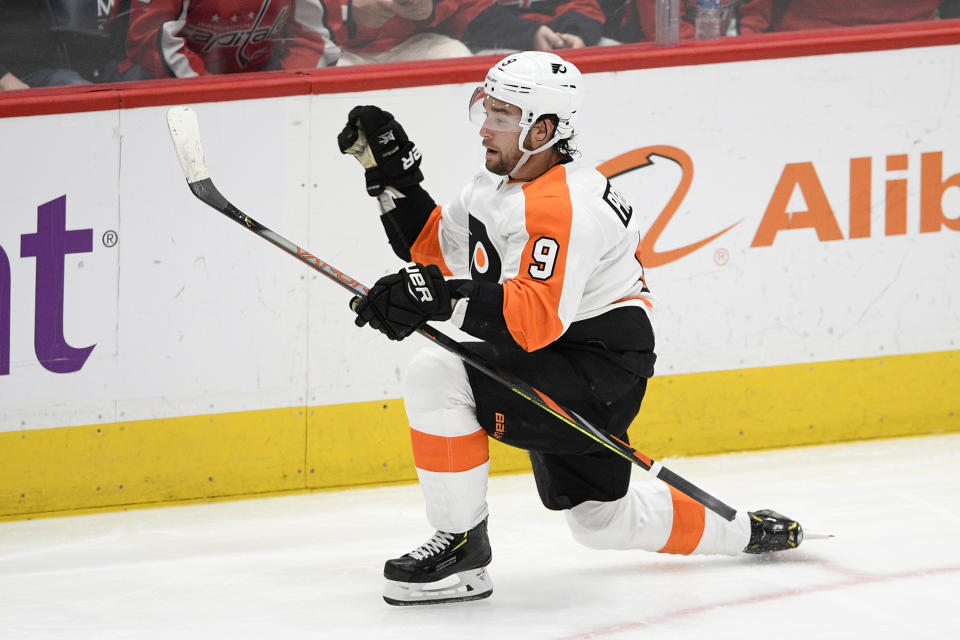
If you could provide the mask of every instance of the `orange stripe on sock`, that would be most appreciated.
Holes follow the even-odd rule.
[[[659,553],[690,554],[696,549],[703,535],[705,526],[705,507],[672,487],[669,487],[673,504],[673,519],[671,533],[665,546],[659,550]]]
[[[455,437],[435,436],[411,428],[411,440],[416,468],[434,472],[454,472],[467,471],[483,464],[489,460],[489,447],[486,431],[479,429],[470,434]]]

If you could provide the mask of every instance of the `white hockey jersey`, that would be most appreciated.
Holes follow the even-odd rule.
[[[416,262],[438,264],[447,276],[497,283],[503,286],[503,315],[512,338],[524,349],[531,352],[549,344],[561,336],[573,322],[593,318],[619,306],[639,306],[649,313],[654,301],[645,283],[639,252],[641,234],[631,206],[613,189],[609,181],[594,168],[578,160],[556,165],[533,181],[518,181],[481,171],[452,204],[434,208],[429,220],[411,247],[411,256]]]

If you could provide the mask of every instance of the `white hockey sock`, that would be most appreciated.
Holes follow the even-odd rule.
[[[627,494],[619,500],[611,502],[588,501],[568,510],[565,515],[574,538],[583,545],[598,549],[641,549],[654,552],[692,554],[739,554],[748,543],[750,536],[750,524],[746,511],[741,510],[731,523],[660,482],[644,482],[631,485]]]
[[[425,500],[428,522],[438,530],[454,533],[470,530],[487,516],[486,490],[489,467],[489,455],[487,435],[476,420],[474,398],[463,363],[456,357],[437,347],[421,350],[409,364],[403,380],[405,407],[411,427],[411,437],[417,472]]]

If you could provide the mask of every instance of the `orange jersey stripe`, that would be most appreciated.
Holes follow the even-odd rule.
[[[650,300],[645,297],[641,296],[632,296],[616,300],[614,304],[631,300],[638,300],[640,301],[649,308],[653,309],[653,304]]]
[[[504,282],[504,303],[503,310],[506,324],[514,340],[526,351],[533,351],[549,344],[563,333],[563,325],[559,315],[560,300],[564,285],[564,279],[573,215],[573,210],[564,165],[557,165],[535,180],[523,186],[525,201],[525,218],[528,237],[519,271],[513,279]]]
[[[705,507],[672,487],[669,487],[673,504],[673,519],[671,533],[665,546],[659,550],[659,553],[690,554],[695,550],[703,535],[705,526]]]
[[[489,461],[489,447],[486,431],[479,429],[470,434],[454,437],[447,437],[428,434],[411,428],[411,438],[414,457],[416,467],[425,471],[440,472],[458,472],[472,469]]]
[[[452,277],[453,273],[448,267],[443,257],[439,235],[439,227],[443,209],[437,205],[431,213],[428,220],[410,249],[412,261],[424,264],[432,264],[438,266],[445,277]]]

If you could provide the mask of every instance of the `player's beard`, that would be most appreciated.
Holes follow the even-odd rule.
[[[485,159],[485,166],[487,170],[496,175],[505,176],[509,174],[516,166],[523,154],[518,147],[514,146],[511,151],[507,152],[498,147],[484,147],[487,149],[492,149],[497,152],[494,156],[487,155]]]

